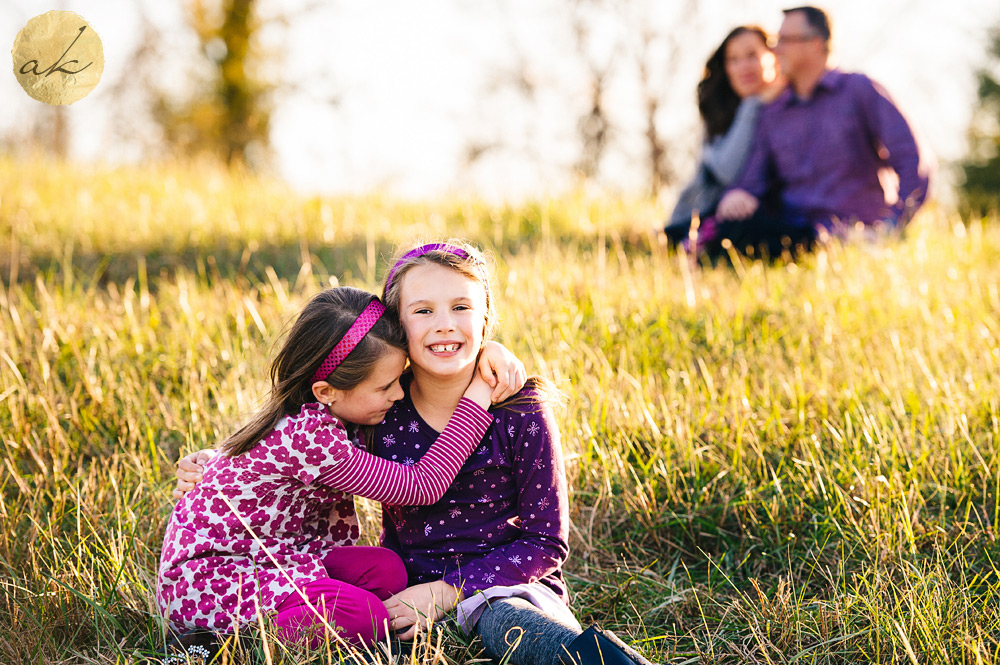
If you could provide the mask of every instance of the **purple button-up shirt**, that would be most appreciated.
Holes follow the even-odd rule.
[[[564,600],[569,598],[560,568],[568,555],[569,516],[566,481],[558,430],[546,405],[538,402],[490,409],[494,421],[439,502],[429,506],[383,506],[383,545],[399,553],[405,564],[411,585],[441,579],[462,588],[467,596],[480,589],[534,582],[545,584]],[[417,413],[410,398],[408,377],[404,375],[403,385],[405,393],[376,428],[370,450],[381,457],[406,464],[417,462],[439,435]],[[536,393],[527,386],[516,397],[532,399]]]
[[[926,199],[930,168],[921,154],[909,125],[883,88],[864,75],[831,69],[825,72],[809,99],[798,99],[791,86],[761,112],[753,147],[746,167],[733,186],[761,198],[776,189],[780,200],[782,217],[793,223],[830,225],[833,220],[872,222],[885,220],[893,224],[906,221]],[[890,206],[883,183],[889,168],[898,176],[898,201]]]

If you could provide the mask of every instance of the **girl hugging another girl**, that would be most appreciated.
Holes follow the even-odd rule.
[[[487,411],[492,390],[480,377],[470,382],[444,431],[417,462],[404,464],[378,458],[352,445],[350,427],[378,424],[402,393],[399,381],[406,359],[405,344],[395,316],[385,315],[381,301],[364,291],[346,287],[327,290],[314,297],[297,319],[271,367],[272,390],[266,407],[248,424],[223,442],[221,453],[206,462],[203,480],[177,503],[165,532],[156,597],[173,631],[186,634],[177,647],[198,646],[200,655],[213,655],[219,646],[214,634],[230,632],[267,614],[281,633],[293,637],[309,626],[329,628],[349,644],[365,644],[384,636],[390,618],[382,602],[405,587],[406,572],[398,555],[384,548],[351,547],[359,535],[352,494],[392,504],[426,504],[438,501],[492,420]]]
[[[584,632],[569,607],[569,596],[561,569],[568,555],[569,506],[559,432],[552,414],[552,390],[545,381],[532,378],[516,395],[490,408],[488,423],[476,433],[476,446],[441,497],[422,504],[384,501],[382,545],[403,560],[408,585],[384,600],[392,632],[405,641],[428,624],[450,614],[464,630],[478,634],[488,657],[517,665],[649,665],[647,661],[614,636],[592,626]],[[409,371],[401,378],[402,395],[374,427],[367,448],[381,459],[418,465],[429,459],[431,448],[447,436],[470,382],[477,375],[476,360],[497,319],[489,266],[481,253],[466,242],[424,244],[400,255],[387,276],[382,299],[398,316],[407,341]],[[187,489],[197,477],[193,454],[178,466],[178,489]]]

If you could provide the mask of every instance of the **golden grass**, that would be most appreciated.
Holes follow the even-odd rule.
[[[276,184],[198,164],[104,170],[55,163],[0,161],[0,300],[0,517],[0,662],[109,662],[155,643],[158,627],[151,591],[169,499],[173,462],[180,452],[211,446],[254,408],[262,392],[269,346],[307,298],[336,280],[375,291],[393,247],[417,236],[466,236],[497,254],[503,318],[500,336],[531,368],[556,379],[568,396],[560,420],[570,473],[574,523],[569,574],[579,616],[616,629],[656,660],[675,662],[998,662],[1000,626],[996,531],[1000,508],[1000,260],[1000,226],[927,209],[899,241],[835,243],[794,264],[739,261],[732,267],[696,267],[664,248],[651,231],[660,216],[654,203],[576,196],[520,206],[491,206],[475,201],[398,202],[377,198],[303,198]],[[459,662],[475,659],[476,645],[448,631],[440,652]],[[375,536],[375,512],[365,503],[369,543]]]

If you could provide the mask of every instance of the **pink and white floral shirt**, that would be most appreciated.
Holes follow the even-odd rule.
[[[272,612],[296,587],[328,576],[321,561],[335,548],[354,544],[360,535],[352,494],[396,505],[426,504],[438,501],[488,427],[492,416],[469,399],[462,399],[446,429],[419,463],[407,465],[388,462],[353,445],[343,424],[321,404],[304,404],[299,414],[282,419],[276,428],[250,451],[236,457],[219,454],[206,464],[202,481],[176,504],[165,534],[158,579],[157,601],[173,627],[183,630],[200,627],[226,631],[238,624],[254,621],[258,612]]]

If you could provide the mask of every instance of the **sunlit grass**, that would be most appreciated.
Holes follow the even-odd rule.
[[[159,629],[151,593],[177,454],[214,444],[258,404],[271,343],[314,291],[336,280],[375,291],[392,247],[415,236],[465,235],[498,256],[503,338],[533,369],[555,378],[568,397],[560,420],[571,479],[573,553],[567,569],[580,618],[617,630],[654,660],[676,662],[1000,662],[1000,583],[996,527],[1000,513],[1000,227],[927,210],[901,241],[832,245],[796,264],[739,261],[732,267],[697,267],[662,247],[650,232],[661,212],[652,204],[579,196],[519,207],[493,207],[474,201],[405,203],[375,198],[303,199],[279,185],[202,166],[83,171],[68,164],[0,162],[0,433],[3,447],[0,477],[0,662],[111,662],[155,645]],[[477,645],[447,631],[441,649],[457,663],[475,659]],[[378,536],[374,512],[365,504],[366,541]]]

